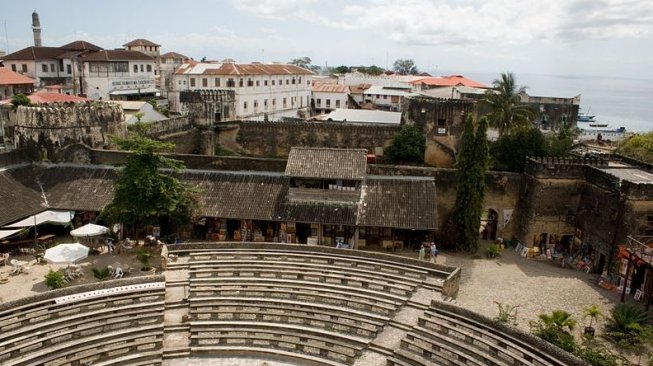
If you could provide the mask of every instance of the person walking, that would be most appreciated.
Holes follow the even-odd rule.
[[[109,237],[109,238],[106,239],[106,242],[109,255],[110,254],[114,251],[115,247],[113,241],[113,239]]]
[[[424,260],[425,258],[425,249],[424,245],[422,245],[419,251],[418,258],[420,260]]]
[[[431,242],[430,250],[431,260],[432,263],[437,263],[437,256],[439,252],[438,251],[436,246],[434,242]]]

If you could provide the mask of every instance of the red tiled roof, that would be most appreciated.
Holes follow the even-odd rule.
[[[458,86],[458,85],[470,87],[483,88],[490,88],[483,84],[467,78],[461,75],[449,75],[451,76],[428,77],[412,81],[411,84],[423,84],[431,86],[447,87],[448,86]]]
[[[71,95],[56,93],[52,93],[44,91],[40,91],[27,96],[31,102],[35,104],[49,103],[58,102],[85,102],[90,100],[87,98]]]
[[[371,86],[371,84],[357,84],[359,85],[351,86],[350,89],[352,94],[363,94],[365,90],[369,89]]]
[[[146,54],[139,51],[121,50],[102,50],[97,52],[93,52],[83,55],[82,58],[85,61],[114,61],[137,60],[147,60],[151,61],[155,59],[154,58]]]
[[[97,51],[102,49],[102,48],[98,46],[88,42],[82,40],[78,40],[69,43],[60,47],[59,48],[67,50],[78,51],[84,51],[88,50]]]
[[[176,52],[168,52],[159,56],[161,58],[178,58],[186,59],[190,58],[186,56],[178,53]]]
[[[202,75],[279,75],[302,74],[311,75],[314,73],[309,70],[294,65],[286,64],[245,64],[224,63],[220,64],[216,64],[213,68],[209,67],[203,68]],[[183,66],[176,71],[175,74],[194,74],[192,69],[198,63],[193,63],[195,64]]]
[[[145,39],[135,39],[123,45],[124,47],[139,46],[152,46],[156,47],[161,46],[155,43]]]
[[[12,71],[4,67],[0,67],[0,85],[11,85],[28,84],[33,85],[35,82],[35,80],[26,76]]]
[[[312,86],[312,92],[338,93],[350,93],[350,91],[349,86],[336,84],[329,84],[323,83],[325,84],[317,84]]]
[[[37,47],[31,46],[7,55],[2,58],[4,61],[17,60],[36,60],[51,59],[55,59],[61,54],[66,51],[62,49],[57,47]]]

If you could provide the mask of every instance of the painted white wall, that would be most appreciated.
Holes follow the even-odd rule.
[[[315,110],[335,110],[336,108],[345,109],[349,109],[348,100],[348,93],[319,92],[313,92],[312,97],[315,102]]]
[[[263,119],[266,112],[269,119],[277,119],[281,117],[297,117],[300,110],[308,111],[310,103],[312,75],[246,75],[242,76],[234,75],[227,76],[223,75],[185,75],[173,75],[173,92],[169,94],[171,109],[177,112],[183,112],[179,103],[179,96],[178,91],[187,90],[216,89],[233,89],[235,93],[236,119]],[[229,86],[229,81],[233,82],[233,87]]]
[[[98,73],[90,73],[89,68],[89,63],[85,62],[83,66],[83,76],[85,85],[84,89],[88,98],[96,100],[100,99],[109,100],[109,93],[113,91],[122,90],[143,90],[155,87],[155,78],[154,71],[156,66],[154,61],[142,60],[128,61],[128,72],[113,72],[97,74]],[[150,65],[150,72],[147,71],[147,65]],[[138,71],[133,70],[135,65]]]

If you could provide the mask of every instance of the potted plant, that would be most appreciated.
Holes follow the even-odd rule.
[[[584,309],[583,313],[584,315],[584,319],[589,317],[590,321],[589,325],[584,328],[584,335],[589,338],[593,338],[595,334],[595,330],[593,327],[593,322],[599,318],[603,316],[603,314],[600,310],[597,305],[593,305]]]
[[[500,255],[501,250],[498,244],[491,244],[493,245],[489,245],[486,251],[486,256],[489,258],[494,258]]]
[[[144,272],[148,272],[152,274],[154,273],[156,269],[150,265],[150,262],[151,254],[148,249],[144,248],[140,248],[137,253],[136,257],[138,261],[142,264],[141,271]]]

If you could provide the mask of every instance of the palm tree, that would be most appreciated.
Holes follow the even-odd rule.
[[[501,79],[495,79],[493,82],[493,89],[486,92],[484,101],[489,105],[492,110],[489,115],[489,119],[492,126],[498,129],[500,135],[510,132],[513,128],[520,126],[526,126],[530,124],[530,120],[533,116],[533,111],[528,106],[521,104],[520,94],[525,92],[527,87],[523,86],[517,87],[514,75],[509,72],[501,74]]]
[[[545,325],[550,326],[557,330],[561,332],[567,333],[571,331],[575,328],[576,324],[576,320],[572,318],[571,314],[563,310],[554,310],[551,315],[545,314],[540,314],[539,317],[540,319]],[[567,330],[564,329],[567,328]]]

